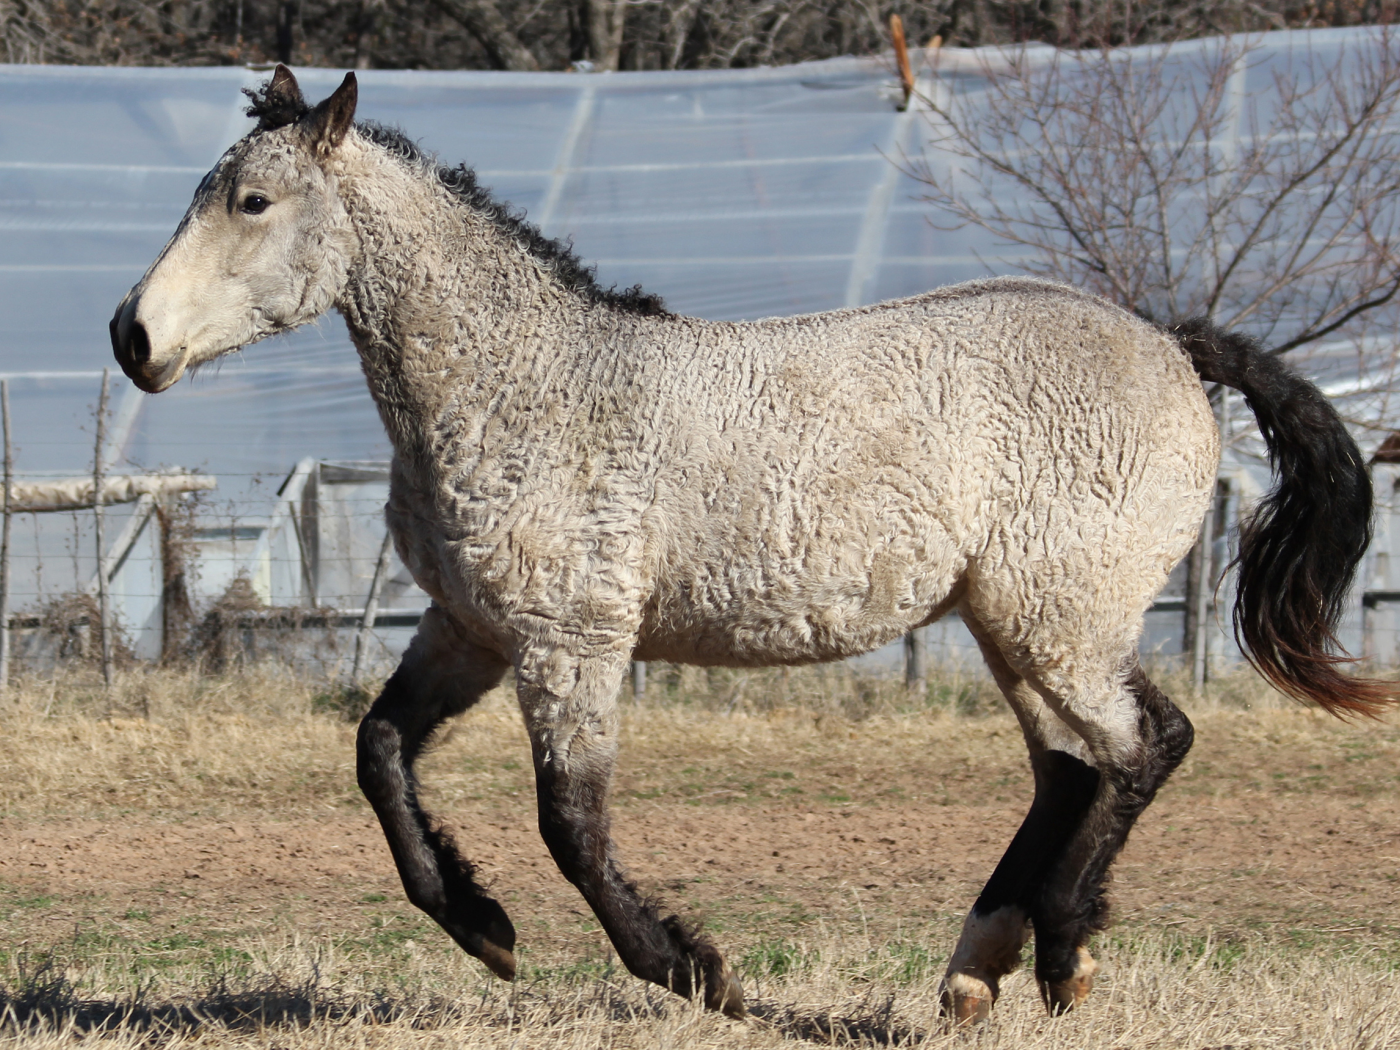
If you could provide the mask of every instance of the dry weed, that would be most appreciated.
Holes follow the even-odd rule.
[[[752,1017],[734,1024],[630,979],[609,959],[590,970],[539,969],[513,986],[488,981],[466,958],[409,947],[390,961],[331,943],[256,946],[241,973],[169,972],[154,978],[129,956],[56,960],[10,959],[0,980],[0,1047],[58,1048],[96,1041],[108,1046],[305,1047],[520,1047],[585,1050],[595,1047],[638,1048],[775,1047],[790,1044],[1024,1050],[1125,1047],[1200,1050],[1225,1047],[1373,1050],[1400,1045],[1400,989],[1391,970],[1364,956],[1324,958],[1298,954],[1261,940],[1223,945],[1155,934],[1114,945],[1103,953],[1104,973],[1088,1006],[1067,1017],[1047,1018],[1025,971],[1008,979],[994,1020],[974,1033],[949,1031],[937,1015],[938,969],[907,943],[896,948],[833,935],[786,944],[748,962]]]
[[[36,918],[46,905],[0,869],[0,920],[23,932],[0,942],[0,1047],[60,1048],[90,1041],[112,1046],[357,1047],[771,1047],[788,1044],[1010,1048],[1386,1047],[1400,1045],[1400,988],[1394,978],[1393,913],[1376,913],[1360,935],[1311,926],[1306,940],[1288,922],[1229,921],[1217,887],[1188,925],[1142,910],[1098,943],[1104,976],[1086,1009],[1067,1018],[1047,1019],[1025,972],[1009,980],[996,1020],[975,1033],[947,1033],[936,1017],[937,983],[967,892],[959,886],[930,901],[927,882],[890,896],[850,894],[851,906],[797,919],[755,896],[714,897],[723,941],[750,988],[754,1018],[741,1026],[707,1015],[625,975],[584,915],[568,929],[547,909],[553,929],[531,929],[516,985],[494,983],[393,895],[324,923],[303,942],[295,908],[276,922],[260,917],[284,904],[238,901],[243,919],[208,915],[209,895],[161,925],[131,917],[135,904],[93,896],[68,941]],[[984,801],[1014,813],[1030,793],[1022,741],[1009,714],[982,714],[983,687],[969,680],[933,683],[926,697],[910,698],[900,684],[811,671],[711,678],[689,672],[674,683],[657,673],[642,705],[624,699],[625,738],[615,800],[621,822],[632,812],[664,821],[707,805],[698,825],[723,832],[743,814],[783,821],[787,841],[802,838],[799,810],[822,826],[855,827],[861,807],[929,814],[929,806]],[[179,671],[125,672],[109,694],[90,671],[18,683],[0,703],[0,816],[11,821],[106,820],[311,820],[331,807],[369,818],[353,784],[353,731],[340,696],[313,682],[253,667],[214,679]],[[1400,797],[1400,734],[1392,725],[1352,728],[1286,705],[1246,680],[1227,680],[1186,705],[1198,727],[1198,747],[1172,785],[1183,799],[1256,798],[1356,812]],[[497,811],[524,829],[531,809],[528,747],[508,689],[499,690],[443,734],[423,765],[429,805]],[[1202,876],[1188,871],[1189,883],[1162,885],[1188,906]],[[937,856],[913,864],[943,869],[958,858]],[[1225,920],[1228,936],[1211,935],[1208,922]],[[335,903],[363,891],[347,883]]]

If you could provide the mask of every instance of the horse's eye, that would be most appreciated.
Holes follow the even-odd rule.
[[[247,214],[261,214],[271,203],[268,199],[261,195],[255,194],[251,194],[244,198],[240,206],[241,211]]]

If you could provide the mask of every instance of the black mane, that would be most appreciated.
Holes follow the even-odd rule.
[[[272,130],[295,123],[311,111],[311,106],[297,93],[294,98],[283,92],[272,90],[274,80],[270,79],[258,89],[242,88],[243,92],[251,101],[245,112],[247,116],[258,118],[258,131]]]
[[[616,287],[604,288],[597,282],[594,269],[578,258],[569,243],[547,237],[520,212],[493,198],[488,188],[479,185],[473,170],[464,164],[456,167],[435,164],[435,172],[441,183],[466,204],[481,214],[543,264],[569,289],[589,300],[643,315],[655,316],[667,314],[662,298],[646,292],[638,285],[619,291]],[[430,163],[429,158],[400,131],[369,121],[356,123],[357,130],[368,140],[413,164]]]
[[[620,291],[615,286],[606,289],[597,282],[594,269],[575,256],[570,243],[548,238],[520,212],[493,198],[487,188],[478,184],[474,171],[464,164],[454,168],[434,164],[437,177],[456,196],[487,219],[547,267],[569,289],[589,300],[642,315],[656,316],[668,313],[660,296],[644,292],[639,284]],[[250,101],[246,115],[258,118],[258,132],[289,126],[302,118],[313,109],[297,94],[295,98],[272,90],[272,80],[257,89],[243,88]],[[368,140],[415,165],[431,163],[421,149],[400,131],[370,121],[357,122],[356,128]]]

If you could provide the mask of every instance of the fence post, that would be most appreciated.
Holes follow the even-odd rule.
[[[1215,493],[1213,488],[1211,501],[1201,527],[1199,538],[1192,555],[1195,560],[1195,571],[1194,576],[1195,594],[1188,596],[1188,602],[1193,603],[1194,615],[1192,666],[1192,687],[1198,694],[1203,692],[1207,676],[1207,629],[1212,593],[1211,581],[1213,554],[1215,507]]]
[[[647,669],[645,661],[633,661],[631,667],[632,688],[634,703],[639,706],[645,695],[647,678]]]
[[[0,426],[3,430],[3,524],[0,528],[0,694],[4,693],[8,685],[10,657],[9,603],[10,581],[10,555],[12,516],[11,499],[13,479],[13,466],[9,401],[8,379],[0,379]]]
[[[112,681],[112,649],[109,589],[105,543],[104,508],[105,501],[104,482],[104,446],[110,382],[110,368],[104,368],[97,417],[93,481],[97,563],[99,611],[101,639],[101,661],[104,684],[110,688]]]
[[[907,690],[911,693],[922,694],[927,692],[925,648],[922,628],[908,631],[904,637],[905,681]]]
[[[388,563],[392,547],[392,537],[387,528],[380,550],[357,637],[351,676],[351,686],[359,687],[366,652],[377,615],[378,602],[384,579],[387,574]]]

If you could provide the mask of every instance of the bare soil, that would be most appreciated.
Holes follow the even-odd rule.
[[[615,832],[623,857],[642,886],[688,914],[703,917],[721,944],[737,949],[822,928],[860,928],[875,936],[896,935],[966,911],[1020,821],[1031,792],[1019,738],[1009,718],[983,718],[943,727],[943,748],[898,721],[860,723],[707,717],[697,722],[653,716],[631,727],[615,794]],[[96,929],[160,951],[178,952],[189,943],[241,943],[251,936],[446,938],[406,904],[374,816],[354,796],[347,749],[317,787],[277,807],[257,791],[241,804],[234,792],[220,805],[144,812],[137,797],[105,810],[81,798],[32,800],[0,820],[0,919],[7,947],[47,947]],[[1268,929],[1306,944],[1340,941],[1388,945],[1400,920],[1400,826],[1393,728],[1349,729],[1293,712],[1198,714],[1201,742],[1194,757],[1145,815],[1117,866],[1113,893],[1118,922],[1217,935]],[[448,823],[518,925],[525,953],[564,949],[598,956],[608,949],[580,897],[559,875],[535,831],[528,765],[517,730],[498,712],[475,734],[470,719],[423,764],[429,803]],[[335,730],[335,746],[349,748],[348,729]]]

